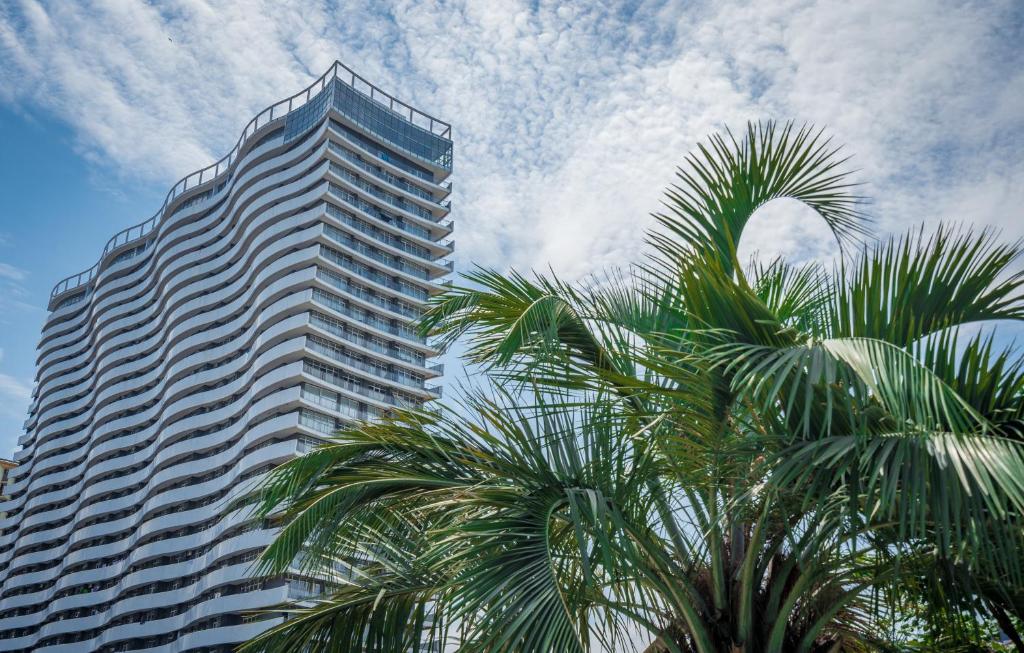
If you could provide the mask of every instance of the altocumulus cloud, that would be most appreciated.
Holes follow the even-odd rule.
[[[25,416],[25,407],[30,402],[31,386],[26,382],[4,373],[0,373],[0,417],[12,420],[22,420]],[[0,348],[0,362],[3,362],[4,351]],[[4,451],[2,455],[7,455]]]
[[[620,6],[583,2],[426,2],[365,0],[346,3],[181,1],[142,3],[110,0],[88,4],[20,2],[0,7],[0,100],[28,110],[41,106],[75,127],[81,152],[124,176],[171,182],[227,151],[247,118],[278,97],[299,89],[338,58],[389,91],[455,124],[459,258],[488,265],[555,269],[572,277],[638,257],[643,229],[681,157],[709,132],[757,119],[790,118],[826,126],[838,142],[848,144],[875,203],[880,232],[903,229],[913,222],[951,219],[1001,227],[1008,236],[1024,235],[1017,207],[1024,205],[1024,65],[1022,5],[1018,2],[961,3],[915,0],[720,2],[643,2]],[[808,257],[827,257],[832,251],[821,226],[796,206],[766,206],[744,247]]]

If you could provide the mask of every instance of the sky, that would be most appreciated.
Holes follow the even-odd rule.
[[[21,429],[34,377],[35,347],[52,284],[93,264],[111,234],[151,217],[174,181],[226,154],[249,118],[271,103],[306,86],[338,59],[385,90],[454,126],[456,271],[472,266],[553,270],[572,280],[641,258],[643,233],[684,155],[711,132],[742,128],[748,120],[794,120],[822,126],[852,156],[880,237],[942,220],[998,228],[1006,239],[1024,237],[1024,5],[1018,0],[971,2],[932,0],[650,2],[390,1],[319,2],[311,1],[40,2],[12,0],[0,4],[0,457],[11,454]],[[741,244],[744,251],[828,261],[836,250],[821,221],[799,204],[780,201],[759,210]]]

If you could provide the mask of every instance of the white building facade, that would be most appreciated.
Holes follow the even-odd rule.
[[[38,350],[36,389],[0,519],[0,651],[226,651],[280,621],[279,617],[255,619],[245,612],[308,596],[310,586],[298,578],[250,579],[253,560],[274,536],[273,528],[227,508],[259,475],[302,452],[350,418],[371,418],[394,406],[419,405],[438,396],[436,353],[411,325],[453,266],[449,204],[452,145],[449,125],[396,100],[337,63],[309,88],[265,110],[247,126],[233,151],[221,161],[178,182],[155,217],[112,238],[94,268],[61,282],[54,290]]]

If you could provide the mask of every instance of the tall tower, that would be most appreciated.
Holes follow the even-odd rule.
[[[227,508],[259,475],[305,450],[351,418],[372,418],[393,406],[419,405],[441,394],[428,383],[442,372],[428,361],[438,353],[410,326],[452,266],[452,223],[448,221],[452,148],[450,126],[384,93],[339,63],[305,90],[266,109],[247,125],[233,150],[220,161],[177,182],[154,217],[111,238],[95,266],[55,286],[38,349],[36,388],[0,518],[0,651],[224,651],[281,621],[275,617],[254,620],[244,612],[307,596],[318,589],[295,577],[267,581],[248,578],[253,560],[274,536],[269,524],[247,521],[248,513]]]

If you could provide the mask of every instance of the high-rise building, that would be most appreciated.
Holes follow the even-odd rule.
[[[297,455],[350,418],[372,418],[395,406],[418,405],[441,394],[428,383],[442,372],[430,359],[438,353],[410,325],[452,268],[448,196],[452,157],[451,126],[396,100],[337,63],[309,88],[264,110],[246,126],[234,149],[222,160],[179,181],[155,216],[112,237],[95,266],[56,285],[39,345],[35,392],[0,520],[0,651],[225,651],[280,621],[280,617],[256,618],[246,612],[319,591],[302,578],[252,579],[252,562],[273,537],[272,524],[251,522],[248,513],[228,508],[259,475]]]

